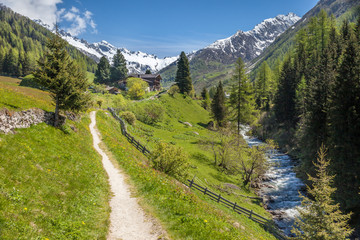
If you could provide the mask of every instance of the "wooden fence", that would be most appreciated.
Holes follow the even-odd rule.
[[[127,132],[126,125],[123,119],[122,119],[118,116],[113,108],[108,108],[108,109],[116,120],[120,122],[122,134],[126,137],[131,144],[132,144],[140,151],[145,155],[148,156],[150,153],[150,151],[133,137],[132,135]]]
[[[275,227],[275,226],[272,221],[254,212],[238,205],[236,202],[232,202],[226,199],[219,194],[214,193],[206,188],[203,187],[199,185],[194,182],[194,179],[190,180],[187,180],[188,184],[186,184],[190,189],[194,189],[199,191],[210,198],[212,200],[222,204],[239,214],[242,214],[254,221],[262,225],[270,232],[276,237],[281,240],[285,240],[290,239],[282,233],[282,231]]]
[[[281,230],[280,230],[274,225],[272,221],[259,215],[252,211],[238,205],[222,197],[221,194],[216,194],[209,190],[195,183],[193,178],[192,180],[187,180],[189,184],[187,186],[191,189],[195,189],[199,191],[213,200],[224,205],[239,214],[243,214],[252,220],[262,225],[270,232],[276,237],[281,240],[288,240],[289,238],[284,235]],[[134,145],[137,149],[147,156],[150,154],[150,151],[127,132],[126,125],[123,119],[120,118],[116,113],[113,108],[108,108],[108,109],[116,120],[120,122],[122,134],[127,138],[130,143]]]

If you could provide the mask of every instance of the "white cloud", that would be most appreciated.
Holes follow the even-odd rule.
[[[1,0],[1,2],[5,5],[9,7],[13,10],[32,19],[41,19],[43,22],[52,26],[56,21],[57,4],[62,3],[62,0]]]
[[[93,33],[97,33],[96,25],[92,17],[93,14],[90,11],[86,10],[85,12],[81,13],[79,9],[73,7],[68,11],[62,11],[63,9],[60,10],[58,16],[58,21],[61,22],[65,21],[70,24],[70,27],[66,27],[65,30],[71,34],[71,35],[76,36],[86,31],[89,26],[91,28]]]
[[[79,13],[79,9],[75,8],[77,7],[71,6],[73,7],[69,10],[74,13]]]
[[[62,0],[0,0],[3,4],[9,7],[13,10],[32,19],[39,19],[48,25],[53,26],[57,22],[61,23],[60,28],[64,27],[71,35],[76,36],[84,32],[89,28],[91,29],[93,33],[97,33],[96,24],[92,18],[93,14],[89,11],[82,12],[76,7],[72,6],[70,10],[66,10],[65,8],[57,9],[57,4],[62,3]]]

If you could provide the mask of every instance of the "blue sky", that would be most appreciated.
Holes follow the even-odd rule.
[[[279,14],[286,14],[290,12],[302,16],[316,4],[318,0],[303,0],[299,1],[289,0],[254,0],[250,1],[236,0],[183,0],[179,1],[165,0],[137,0],[113,0],[109,1],[89,0],[0,0],[14,10],[32,18],[39,18],[48,23],[54,21],[57,16],[60,21],[60,26],[66,29],[78,37],[83,38],[89,42],[96,42],[105,40],[117,47],[124,47],[133,51],[141,51],[156,55],[160,57],[177,55],[182,51],[188,52],[202,48],[220,39],[229,37],[239,30],[247,31],[266,18],[274,17]]]

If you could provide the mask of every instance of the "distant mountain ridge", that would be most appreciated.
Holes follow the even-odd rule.
[[[127,67],[130,73],[144,73],[148,69],[154,73],[159,71],[170,64],[177,60],[179,56],[160,58],[152,54],[148,54],[140,51],[135,52],[129,50],[125,48],[118,48],[116,47],[104,40],[100,42],[94,43],[89,43],[85,40],[73,36],[69,33],[61,29],[60,33],[61,37],[65,40],[71,45],[75,47],[83,53],[98,62],[102,56],[106,56],[111,64],[113,57],[118,49],[119,49],[124,56],[127,62]],[[33,20],[37,23],[53,31],[49,25],[45,24],[40,20]]]
[[[228,38],[219,40],[194,54],[203,57],[204,57],[208,60],[220,61],[221,63],[230,64],[236,61],[237,58],[242,57],[244,61],[249,61],[260,55],[264,49],[270,45],[276,38],[294,24],[301,18],[292,12],[286,15],[279,15],[273,18],[266,19],[256,26],[251,30],[246,32],[240,31]]]
[[[286,15],[279,15],[274,18],[270,18],[263,21],[251,30],[246,32],[240,30],[228,38],[215,41],[214,43],[189,55],[190,68],[195,88],[198,90],[204,87],[208,87],[220,79],[223,79],[227,77],[231,71],[230,65],[234,63],[241,56],[245,62],[248,62],[260,55],[276,38],[293,25],[301,18],[292,12]],[[160,72],[164,81],[166,86],[175,80],[176,64],[174,63],[161,70]]]

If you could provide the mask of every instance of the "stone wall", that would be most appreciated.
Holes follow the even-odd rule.
[[[0,132],[6,133],[13,133],[15,128],[27,128],[33,125],[44,122],[50,125],[53,125],[54,113],[45,111],[37,108],[33,108],[28,110],[16,112],[10,111],[6,109],[0,110]]]

